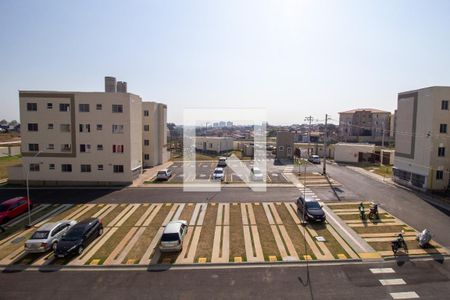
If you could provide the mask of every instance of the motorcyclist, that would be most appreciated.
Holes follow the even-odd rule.
[[[403,234],[401,233],[399,233],[397,237],[393,240],[391,242],[391,247],[394,254],[394,256],[397,252],[399,248],[403,248],[406,252],[406,244],[404,240]]]
[[[361,202],[358,209],[359,209],[360,217],[361,219],[365,219],[365,214],[363,202]]]
[[[370,218],[374,218],[379,219],[378,208],[378,204],[374,203],[372,203],[370,208],[369,217]]]

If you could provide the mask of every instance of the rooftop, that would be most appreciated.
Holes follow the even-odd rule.
[[[373,113],[389,113],[391,112],[387,111],[371,108],[358,108],[360,109],[356,109],[340,112],[339,113],[339,114],[348,113],[352,113],[365,111],[369,111]]]

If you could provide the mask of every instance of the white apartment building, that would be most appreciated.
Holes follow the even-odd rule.
[[[143,141],[143,151],[142,149],[143,157],[144,167],[150,167],[158,165],[168,161],[170,158],[170,154],[167,148],[167,107],[165,104],[152,102],[142,102],[143,116],[143,133],[142,137]]]
[[[30,184],[39,185],[128,185],[141,173],[146,158],[154,164],[165,162],[169,157],[160,154],[164,152],[166,134],[161,135],[159,130],[152,131],[153,134],[145,137],[155,150],[144,155],[144,125],[165,128],[166,114],[167,109],[165,105],[157,104],[164,107],[157,116],[153,112],[144,118],[143,106],[148,106],[139,96],[127,92],[122,88],[122,92],[66,92],[44,91],[19,91],[21,125],[24,127],[21,133],[22,166],[9,168],[9,182],[23,184],[28,175]]]
[[[233,138],[229,137],[220,137],[200,136],[196,136],[195,140],[196,146],[196,150],[206,152],[220,153],[233,150]]]
[[[396,126],[395,141],[396,147],[394,169],[394,180],[399,183],[423,190],[447,190],[450,185],[450,136],[449,132],[450,120],[450,87],[440,87],[436,86],[410,91],[398,93],[398,106],[396,114]]]

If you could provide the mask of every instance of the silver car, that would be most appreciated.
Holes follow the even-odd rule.
[[[52,223],[48,223],[40,227],[37,231],[33,233],[29,240],[26,241],[24,247],[25,252],[30,253],[37,253],[46,252],[50,250],[55,250],[58,243],[64,234],[73,226],[78,222],[71,220],[63,220],[56,222]]]
[[[176,221],[172,221],[167,224],[164,229],[161,239],[159,248],[161,252],[172,252],[181,251],[183,246],[183,241],[186,235],[188,230],[188,226],[187,221],[181,220]]]

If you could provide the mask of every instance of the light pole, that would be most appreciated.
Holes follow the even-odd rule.
[[[27,200],[28,218],[28,225],[25,227],[30,228],[31,226],[31,210],[30,203],[29,184],[29,165],[26,167],[24,163],[24,167],[26,171],[26,182],[27,196]],[[38,151],[32,158],[34,158],[38,156],[42,151]]]

